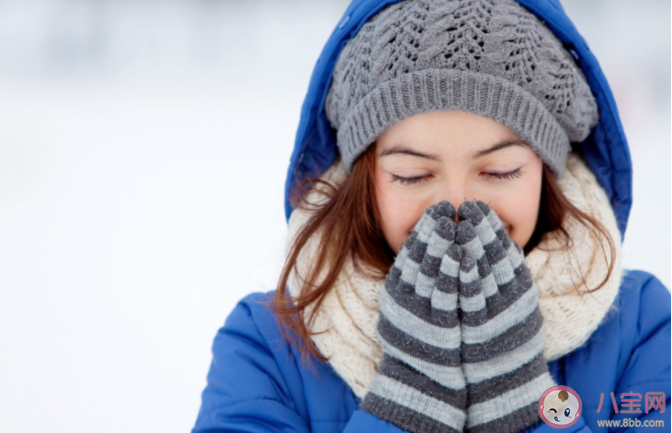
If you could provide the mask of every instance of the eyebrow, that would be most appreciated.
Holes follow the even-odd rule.
[[[516,139],[508,139],[496,144],[489,148],[478,152],[473,155],[472,159],[476,159],[492,153],[506,148],[512,146],[516,146],[527,147],[526,143]]]
[[[402,145],[397,145],[387,149],[380,153],[379,157],[390,156],[388,155],[399,154],[414,156],[435,161],[440,160],[437,156],[429,154],[422,153]]]
[[[400,154],[414,156],[430,160],[436,161],[440,160],[437,156],[420,152],[402,145],[396,145],[380,153],[379,157],[382,157],[396,154]],[[476,153],[472,157],[472,159],[477,159],[484,156],[506,148],[512,146],[519,146],[526,147],[528,144],[516,139],[507,139],[498,143],[487,149],[482,150]]]

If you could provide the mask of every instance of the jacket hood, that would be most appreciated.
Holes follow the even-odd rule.
[[[558,0],[515,0],[539,18],[555,35],[573,56],[582,70],[597,102],[600,119],[586,140],[579,145],[588,165],[605,191],[614,211],[620,232],[623,238],[632,203],[632,165],[628,146],[612,92],[597,60],[564,11]],[[333,163],[338,153],[335,134],[324,112],[325,101],[331,84],[333,68],[342,50],[347,43],[371,17],[386,7],[402,0],[353,0],[325,45],[313,71],[306,96],[301,109],[301,115],[293,152],[290,161],[285,188],[285,210],[288,221],[293,209],[289,200],[291,190],[298,180],[307,177],[316,177],[324,173]]]

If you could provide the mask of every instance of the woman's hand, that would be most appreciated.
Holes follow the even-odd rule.
[[[538,402],[544,391],[555,385],[543,356],[545,337],[543,319],[538,307],[538,291],[525,263],[523,251],[515,242],[511,241],[498,216],[484,202],[465,202],[458,209],[458,224],[455,243],[461,247],[463,255],[460,265],[459,282],[459,303],[462,343],[461,362],[467,384],[468,400],[466,431],[511,433],[520,431],[541,421],[538,411]]]
[[[427,209],[402,247],[379,295],[380,320],[378,326],[379,338],[384,352],[379,371],[359,408],[412,433],[443,431],[462,432],[466,419],[467,393],[461,365],[461,335],[457,309],[459,280],[458,276],[462,252],[454,242],[456,230],[454,206],[447,202],[441,202]]]

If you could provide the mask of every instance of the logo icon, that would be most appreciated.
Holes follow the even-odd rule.
[[[571,388],[564,386],[555,386],[550,388],[544,393],[539,401],[539,412],[543,421],[550,426],[556,428],[566,428],[577,422],[580,416],[582,409],[582,404],[579,395]]]

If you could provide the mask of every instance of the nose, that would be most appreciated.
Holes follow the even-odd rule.
[[[443,200],[449,201],[455,208],[457,210],[462,203],[467,200],[474,200],[475,198],[470,186],[466,180],[452,181],[448,180],[445,185],[440,194],[440,197],[437,197],[437,202]]]

